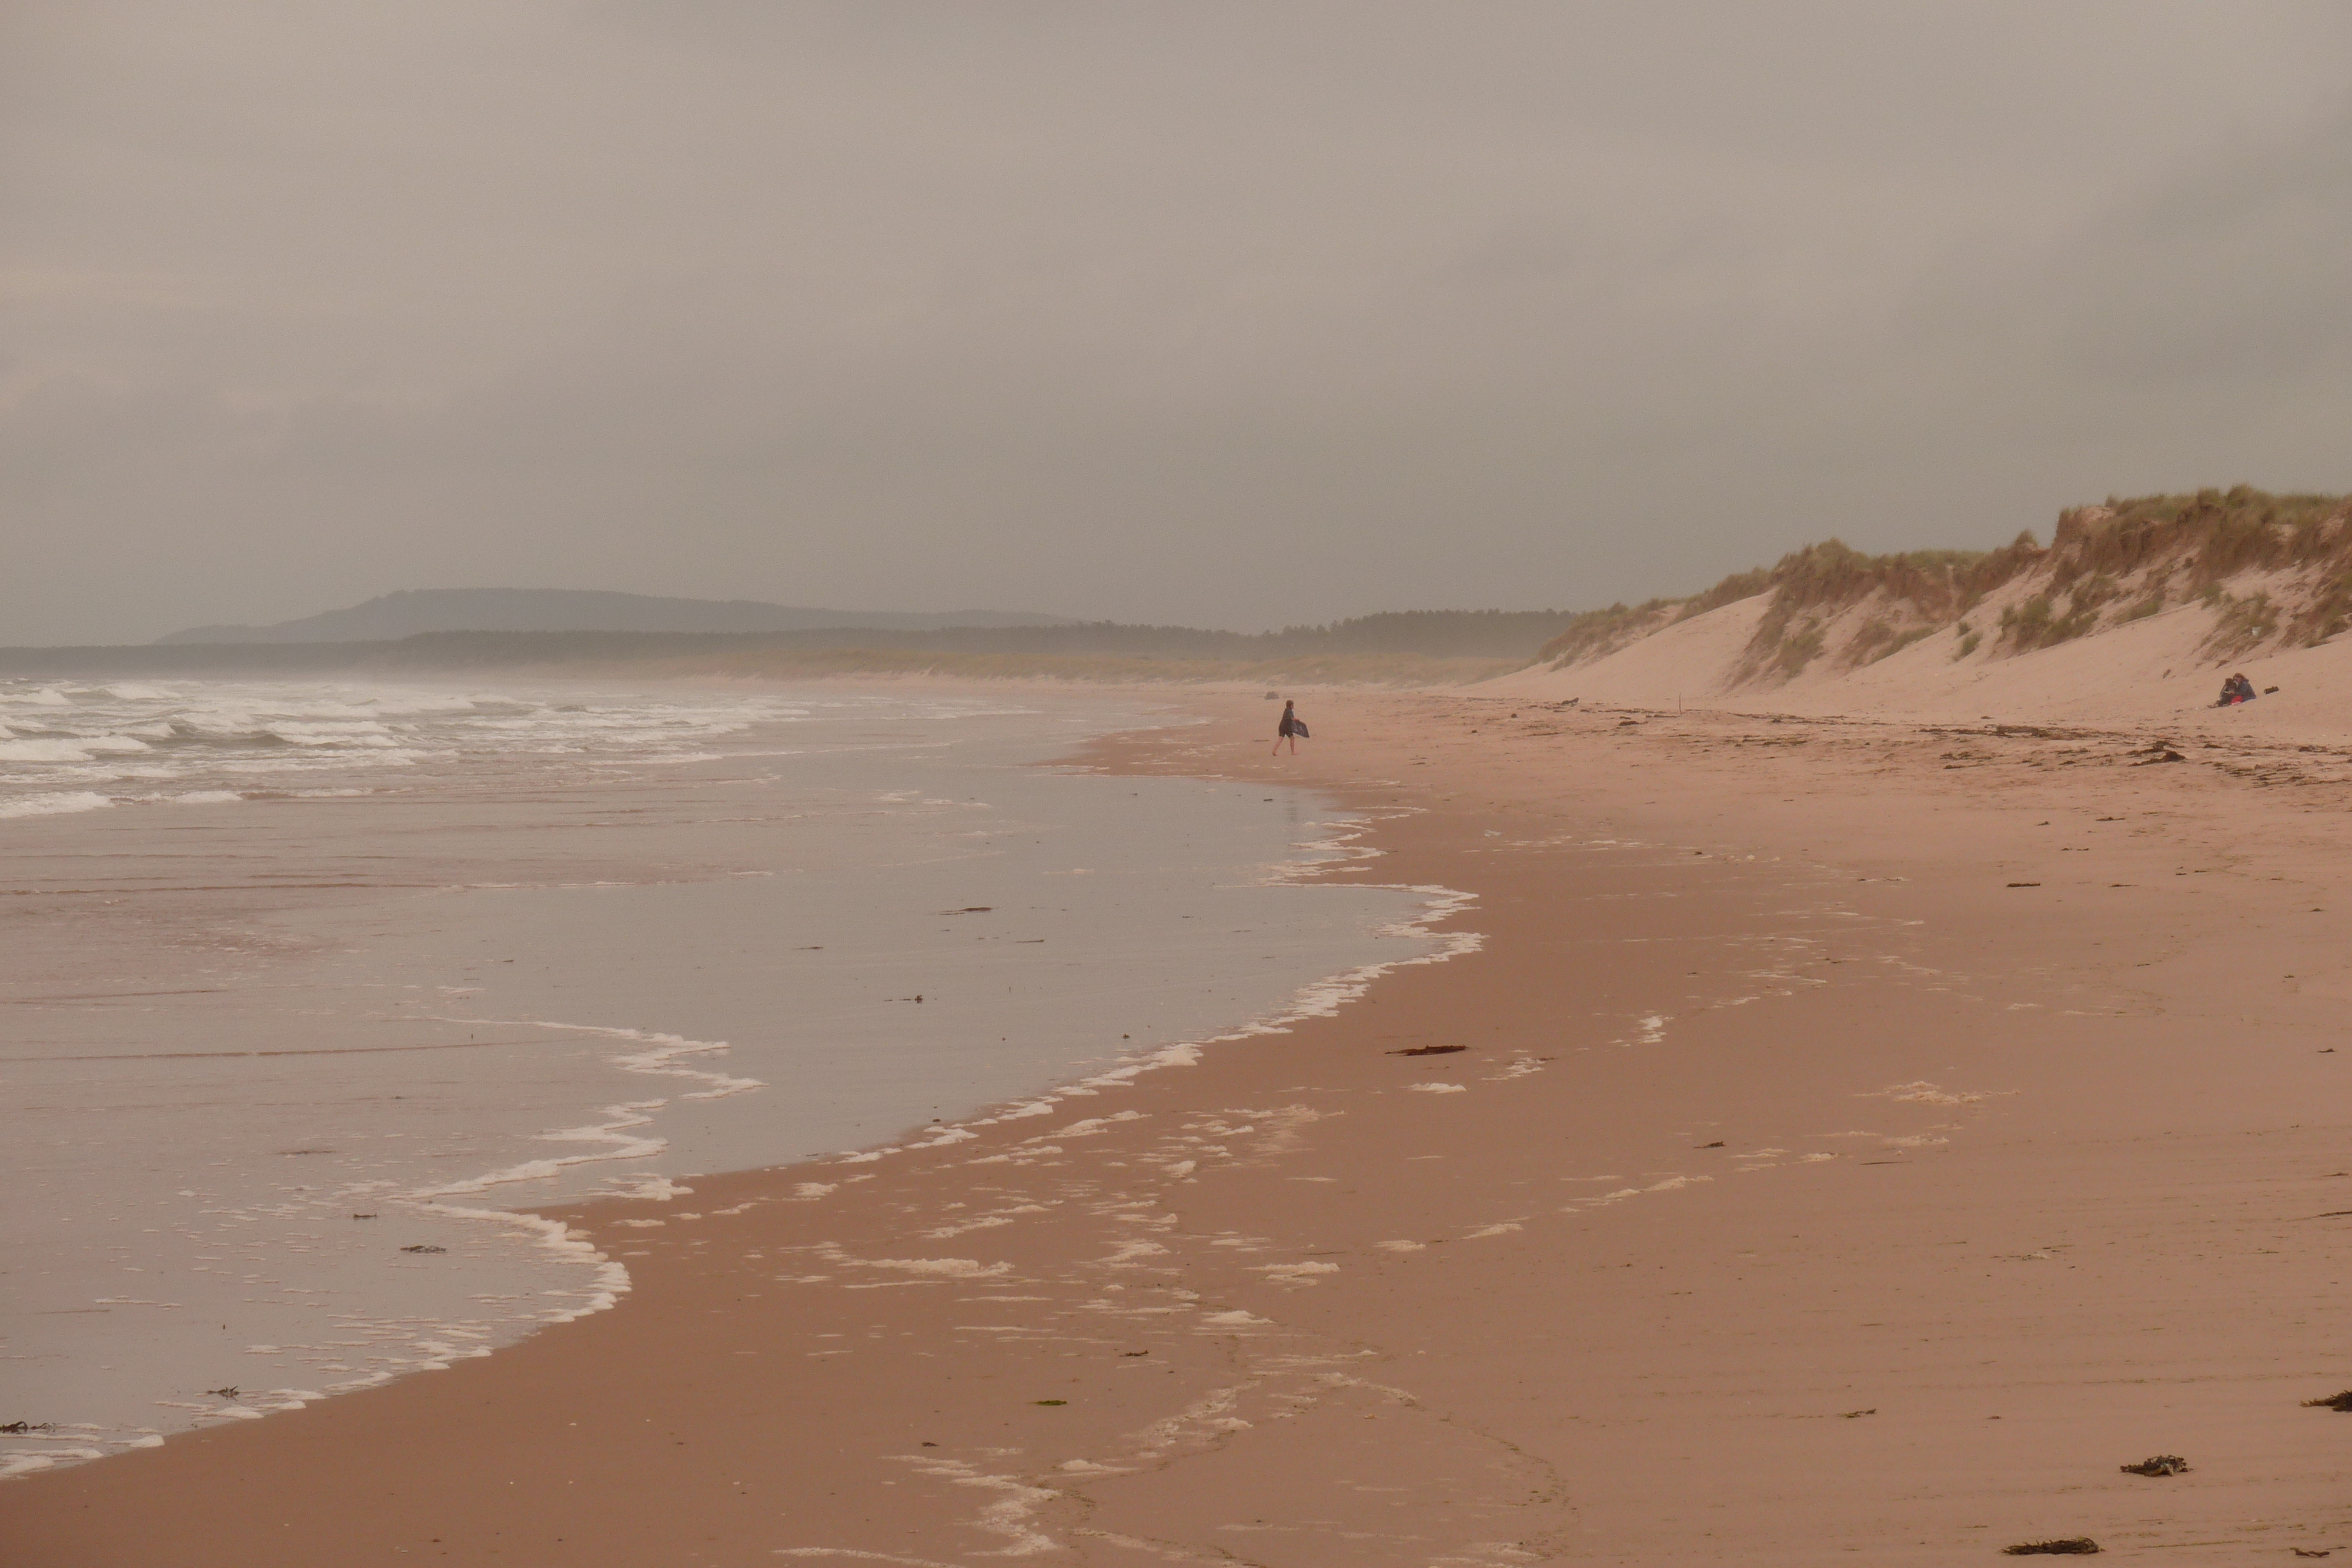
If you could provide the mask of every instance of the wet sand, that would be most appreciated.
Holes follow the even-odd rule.
[[[1322,784],[1352,806],[1399,809],[1373,835],[1385,857],[1330,874],[1467,889],[1479,953],[1395,972],[1339,1014],[890,1158],[703,1178],[672,1203],[609,1203],[569,1214],[638,1281],[621,1307],[450,1370],[10,1486],[0,1493],[0,1561],[27,1568],[173,1564],[973,1563],[1008,1554],[1097,1563],[1969,1563],[2026,1539],[2089,1534],[2110,1552],[2232,1564],[2352,1547],[2352,1420],[2300,1403],[2352,1385],[2341,1312],[2352,1174],[2344,1114],[2347,784],[2333,757],[2221,749],[2138,768],[2147,736],[1948,732],[1872,723],[1544,710],[1475,697],[1329,695],[1301,705],[1318,735],[1297,759],[1265,758],[1270,705],[1210,698],[1218,724],[1105,745],[1103,766]],[[2117,1469],[2158,1452],[2186,1456],[2190,1473],[2151,1480]]]

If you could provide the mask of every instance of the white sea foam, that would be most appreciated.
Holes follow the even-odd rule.
[[[604,1106],[605,1122],[540,1132],[540,1141],[595,1145],[588,1151],[520,1162],[408,1194],[415,1202],[482,1193],[495,1187],[551,1180],[577,1166],[606,1162],[641,1162],[659,1157],[668,1146],[666,1137],[640,1133],[670,1101],[658,1098]],[[704,1086],[677,1096],[684,1100],[712,1100],[766,1087],[761,1081],[683,1065],[686,1059],[726,1052],[725,1041],[703,1041],[631,1029],[551,1021],[457,1018],[444,1021],[593,1035],[643,1044],[651,1049],[622,1052],[609,1059],[614,1067],[635,1073],[681,1078]],[[617,1196],[663,1199],[692,1191],[663,1176],[614,1177]]]
[[[984,1264],[976,1260],[961,1258],[934,1259],[879,1259],[849,1260],[862,1267],[892,1270],[943,1279],[968,1279],[998,1277],[1010,1272],[1012,1264],[1004,1262]]]
[[[61,784],[130,778],[200,786],[221,775],[362,770],[491,758],[544,758],[551,763],[668,766],[720,758],[709,743],[762,723],[789,722],[810,716],[810,706],[763,696],[736,696],[702,702],[637,698],[591,703],[554,700],[542,694],[475,694],[318,683],[119,682],[89,687],[0,682],[0,816],[41,815],[4,810],[9,799],[57,790]]]
[[[604,1123],[543,1132],[535,1135],[543,1142],[583,1143],[601,1145],[592,1152],[524,1161],[406,1195],[414,1200],[483,1193],[493,1187],[551,1179],[573,1166],[615,1160],[644,1160],[657,1156],[668,1146],[666,1138],[631,1135],[631,1130],[649,1124],[652,1119],[646,1113],[665,1103],[658,1101],[605,1107],[605,1113],[614,1119]]]
[[[104,734],[67,738],[15,738],[0,741],[0,763],[75,763],[90,761],[100,756],[142,752],[151,749],[148,742],[132,736]]]
[[[106,808],[114,804],[110,797],[87,790],[32,793],[0,799],[0,819],[76,812]]]
[[[1855,1096],[1885,1098],[1895,1101],[1931,1104],[1941,1106],[1958,1106],[1980,1103],[1988,1097],[1985,1092],[1969,1091],[1951,1092],[1936,1083],[1925,1081],[1915,1081]]]

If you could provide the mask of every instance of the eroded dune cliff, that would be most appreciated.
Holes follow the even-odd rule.
[[[2352,729],[2352,497],[2267,495],[2245,488],[2120,501],[2065,512],[2046,548],[2028,535],[1996,551],[1866,556],[1833,540],[1798,550],[1769,570],[1739,575],[1695,598],[1596,612],[1568,628],[1536,664],[1486,688],[1534,699],[1973,720],[2136,724],[2198,718],[2316,734]],[[2213,709],[2223,675],[2242,670],[2266,695],[2247,708]]]

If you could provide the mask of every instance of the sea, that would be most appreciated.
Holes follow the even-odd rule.
[[[0,1211],[0,1475],[25,1475],[453,1365],[622,1300],[628,1268],[531,1209],[609,1194],[688,1204],[697,1174],[869,1156],[1058,1086],[1111,1083],[1339,1005],[1385,968],[1451,951],[1429,927],[1463,901],[1446,890],[1319,881],[1319,871],[1366,856],[1363,820],[1306,790],[1221,778],[1119,778],[1065,760],[1093,737],[1198,720],[1139,697],[497,678],[475,685],[225,680],[0,682],[1,1103],[8,1160]]]

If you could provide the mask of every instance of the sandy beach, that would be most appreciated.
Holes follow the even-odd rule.
[[[7,8],[0,423],[0,1568],[1929,1568],[2091,1553],[2198,1568],[2352,1558],[2352,393],[2350,5],[2316,4],[940,4],[407,5],[29,1]]]
[[[1017,1555],[1086,1563],[1981,1563],[2014,1542],[2088,1535],[2106,1552],[2230,1564],[2352,1550],[2352,1510],[2340,1483],[2352,1421],[2303,1403],[2352,1385],[2339,1314],[2352,1182],[2343,1110],[2347,773],[2341,747],[2284,738],[1559,707],[1523,695],[1328,693],[1300,702],[1317,735],[1296,758],[1266,757],[1269,704],[1201,696],[1212,725],[1104,742],[1087,759],[1103,769],[1309,784],[1372,816],[1379,856],[1324,875],[1464,891],[1475,952],[1394,970],[1335,1014],[876,1157],[696,1178],[669,1202],[608,1201],[561,1213],[635,1279],[622,1304],[478,1361],[0,1489],[0,1558],[15,1568],[144,1568],[148,1565],[964,1563]],[[2160,1453],[2185,1457],[2189,1473],[2147,1479],[2118,1469]]]

